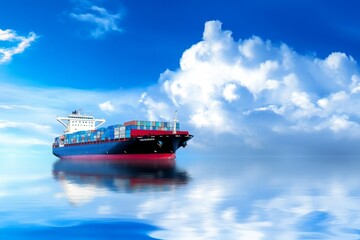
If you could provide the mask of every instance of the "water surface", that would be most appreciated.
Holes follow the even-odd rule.
[[[14,157],[7,159],[2,159],[0,173],[0,239],[360,239],[360,163],[356,157],[283,156],[263,157],[199,157],[179,156],[175,166],[149,167],[104,163],[60,161],[52,156],[29,155],[28,159]]]

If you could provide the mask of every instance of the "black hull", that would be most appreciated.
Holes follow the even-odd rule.
[[[53,147],[53,154],[60,158],[85,158],[90,159],[95,157],[112,159],[110,158],[142,158],[140,159],[149,158],[175,158],[176,151],[181,147],[185,147],[188,140],[192,139],[192,135],[165,135],[163,136],[158,136],[133,138],[122,140],[101,141],[85,143],[69,144],[62,147]]]

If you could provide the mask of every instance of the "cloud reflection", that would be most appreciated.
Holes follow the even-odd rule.
[[[151,234],[152,236],[164,239],[313,239],[359,239],[360,209],[358,202],[360,195],[360,177],[357,171],[360,166],[358,160],[354,158],[284,157],[274,158],[262,159],[240,159],[214,160],[202,165],[201,173],[194,180],[194,184],[180,194],[169,195],[153,198],[139,205],[139,211],[138,216],[143,219],[154,219],[158,226],[164,229]]]

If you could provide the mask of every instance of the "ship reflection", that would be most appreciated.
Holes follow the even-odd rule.
[[[72,203],[79,203],[88,202],[92,199],[99,196],[105,196],[107,191],[121,192],[170,191],[179,186],[187,184],[189,177],[186,171],[177,169],[174,165],[164,166],[154,166],[135,164],[137,165],[130,165],[125,163],[121,163],[105,161],[89,161],[61,160],[61,159],[53,164],[53,177],[62,184],[66,195]]]

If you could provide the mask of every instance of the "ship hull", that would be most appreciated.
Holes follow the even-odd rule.
[[[134,163],[146,163],[150,161],[164,161],[164,163],[169,163],[174,160],[176,156],[175,153],[178,148],[186,146],[186,142],[193,137],[190,135],[167,135],[165,136],[137,137],[128,139],[92,142],[84,143],[68,144],[61,147],[53,147],[53,154],[62,159],[91,160],[130,161]]]

